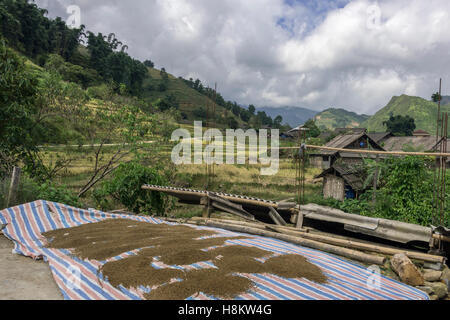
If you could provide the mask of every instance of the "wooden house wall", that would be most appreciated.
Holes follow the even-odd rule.
[[[344,179],[341,178],[334,175],[329,174],[324,177],[323,182],[323,188],[324,198],[333,198],[337,200],[342,201],[345,199],[345,184]]]

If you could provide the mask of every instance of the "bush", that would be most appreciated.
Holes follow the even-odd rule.
[[[65,186],[57,186],[50,183],[44,183],[37,188],[38,192],[37,199],[44,200],[61,203],[75,207],[81,208],[83,205],[79,202],[79,198]]]
[[[145,167],[136,162],[129,162],[131,163],[121,164],[113,173],[111,179],[102,183],[101,187],[94,191],[94,197],[98,205],[103,209],[110,205],[109,196],[118,201],[129,210],[137,214],[141,213],[148,214],[151,212],[160,215],[164,215],[171,203],[170,199],[164,194],[157,192],[152,192],[141,189],[142,185],[146,184],[163,185],[167,184],[166,179],[155,169]]]
[[[79,201],[76,195],[75,195],[64,186],[58,186],[47,183],[40,185],[33,180],[25,176],[22,176],[18,187],[18,191],[15,202],[8,205],[10,207],[27,203],[39,200],[44,200],[56,202],[69,205],[76,207],[81,207],[83,206]],[[6,208],[8,206],[7,199],[9,193],[10,179],[4,179],[0,181],[0,209]]]
[[[93,99],[108,100],[112,93],[111,87],[106,84],[102,84],[102,85],[90,87],[87,89],[87,93],[90,98]]]
[[[433,211],[433,178],[428,159],[410,156],[411,157],[387,159],[386,168],[381,180],[380,187],[376,194],[376,203],[372,204],[372,198],[373,192],[370,190],[365,193],[357,200],[351,199],[347,199],[343,202],[332,203],[331,206],[342,210],[346,212],[387,219],[395,220],[427,226],[432,225]]]

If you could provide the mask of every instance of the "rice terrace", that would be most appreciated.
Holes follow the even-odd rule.
[[[232,0],[219,2],[153,1],[127,3],[102,0],[92,5],[82,1],[0,0],[0,300],[259,300],[441,300],[450,300],[450,147],[448,120],[450,97],[444,94],[450,83],[448,63],[443,52],[450,42],[450,37],[432,26],[448,30],[447,21],[417,1],[403,7],[403,1],[323,0],[317,2],[276,0],[251,1],[246,5]],[[183,304],[177,314],[212,316],[215,310]],[[270,315],[270,304],[254,304],[241,312]],[[450,4],[437,0],[439,11],[450,15]],[[155,13],[153,21],[143,17],[146,11]],[[425,12],[419,23],[415,12]]]

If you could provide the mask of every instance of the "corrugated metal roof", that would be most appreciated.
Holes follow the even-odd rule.
[[[410,146],[425,152],[428,151],[432,151],[436,145],[436,136],[409,136],[407,137],[391,137],[387,139],[387,140],[383,142],[383,148],[387,151],[402,151],[409,146]]]
[[[368,133],[368,136],[373,140],[378,143],[378,142],[392,134],[389,132],[381,132],[379,133]]]

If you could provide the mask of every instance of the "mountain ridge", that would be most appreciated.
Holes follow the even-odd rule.
[[[368,129],[369,132],[379,132],[386,131],[386,127],[382,123],[388,120],[391,113],[395,116],[400,115],[405,116],[407,115],[415,119],[416,130],[424,130],[432,134],[436,132],[437,104],[429,100],[415,96],[409,96],[404,94],[402,95],[392,97],[388,104],[363,123],[362,126]],[[441,112],[450,112],[450,104],[442,104],[441,108]]]

